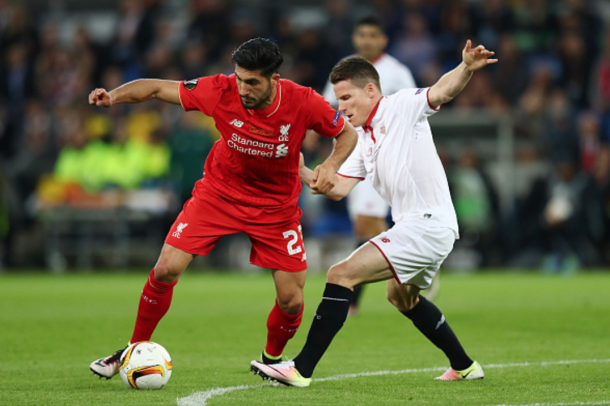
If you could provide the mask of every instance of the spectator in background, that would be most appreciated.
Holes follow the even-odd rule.
[[[502,56],[502,63],[495,65],[490,69],[492,84],[492,88],[497,89],[498,93],[512,106],[516,105],[520,96],[526,88],[528,75],[527,67],[525,59],[517,47],[512,34],[504,34],[498,38],[498,54]]]
[[[14,114],[22,114],[26,100],[36,96],[33,67],[30,63],[29,56],[29,48],[26,42],[18,42],[11,45],[6,52],[4,64],[0,66],[0,95],[9,106]]]
[[[579,143],[574,121],[574,111],[566,93],[563,89],[555,88],[546,101],[544,115],[544,129],[542,133],[542,143],[545,150],[552,161],[556,162],[560,160],[570,162],[574,165],[579,162]]]
[[[597,167],[596,163],[600,149],[599,122],[596,114],[589,112],[584,112],[579,119],[578,128],[581,169],[587,173],[592,174],[596,171]]]
[[[497,47],[500,36],[513,30],[514,26],[514,15],[509,5],[503,0],[486,0],[478,7],[474,9],[474,26],[477,27],[477,38],[491,48]]]
[[[222,54],[222,49],[231,37],[230,27],[231,27],[229,16],[230,12],[229,2],[222,0],[191,0],[189,4],[192,19],[189,23],[188,30],[188,38],[201,43],[205,43],[208,50],[209,57],[213,59],[219,59]]]
[[[594,169],[589,187],[585,196],[583,196],[583,202],[586,208],[588,234],[595,245],[601,264],[607,264],[610,259],[610,148],[606,143],[599,146]]]
[[[26,201],[35,190],[41,176],[52,171],[57,152],[53,144],[51,133],[51,117],[48,110],[37,100],[31,100],[26,105],[23,123],[23,131],[18,152],[5,166],[5,173],[15,189],[19,204],[25,206]]]
[[[460,227],[461,238],[456,243],[456,249],[466,249],[475,251],[473,269],[490,265],[490,260],[492,256],[498,257],[497,249],[493,249],[495,243],[497,247],[497,228],[500,212],[498,195],[489,177],[482,168],[479,158],[473,148],[465,148],[459,155],[457,165],[448,172],[449,183],[451,188],[451,193]]]
[[[326,24],[326,28],[323,32],[324,41],[332,48],[335,53],[342,55],[348,54],[351,50],[351,44],[349,33],[352,29],[353,25],[352,17],[348,4],[348,0],[326,0],[324,3],[325,11],[328,17]]]
[[[15,44],[20,43],[33,50],[37,46],[36,30],[31,18],[31,14],[25,5],[18,4],[15,2],[6,1],[3,8],[0,11],[0,54]]]
[[[560,157],[554,167],[553,174],[549,177],[539,178],[533,185],[519,213],[519,227],[521,239],[520,253],[533,248],[541,257],[542,261],[531,265],[538,266],[543,265],[545,270],[550,273],[561,272],[571,273],[575,271],[582,265],[589,266],[597,263],[598,259],[587,228],[586,213],[583,197],[587,188],[588,182],[586,175],[578,170],[570,157]]]
[[[110,43],[110,47],[109,51],[110,57],[110,63],[119,66],[123,69],[124,75],[126,80],[134,79],[141,76],[139,65],[139,53],[136,38],[144,13],[140,0],[122,0],[120,4],[120,8],[117,26],[114,37]]]
[[[438,61],[440,64],[443,72],[449,70],[459,62],[459,52],[461,45],[467,38],[471,38],[474,34],[472,18],[472,14],[465,2],[461,1],[454,1],[442,6],[441,17],[441,23],[437,39],[438,47]]]
[[[520,96],[518,104],[519,109],[529,118],[540,118],[546,105],[547,99],[551,91],[553,84],[553,70],[550,62],[538,62],[533,65],[530,72],[528,85]]]
[[[181,55],[181,69],[184,77],[195,78],[207,71],[206,67],[208,60],[208,48],[203,42],[193,41],[186,44],[180,53]],[[110,87],[106,86],[106,88],[113,88],[115,87]]]
[[[589,83],[590,67],[592,63],[591,55],[587,54],[587,45],[584,40],[583,36],[574,31],[567,31],[562,34],[559,43],[559,54],[562,65],[562,72],[559,81],[565,88],[570,100],[578,107],[588,107],[588,87]]]
[[[201,178],[203,171],[203,165],[213,145],[215,138],[215,134],[213,134],[210,127],[206,128],[203,123],[200,116],[184,114],[178,124],[173,130],[169,138],[171,154],[171,163],[170,176],[179,199],[181,206],[191,197],[191,192],[194,186],[195,182]]]
[[[434,61],[438,53],[437,45],[430,33],[426,21],[422,15],[418,13],[410,13],[405,18],[403,32],[399,35],[395,44],[391,49],[390,53],[396,56],[397,59],[411,68],[416,80],[420,80],[424,74],[424,69]]]

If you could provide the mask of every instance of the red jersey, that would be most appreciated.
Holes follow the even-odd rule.
[[[241,103],[235,75],[220,75],[182,82],[180,86],[180,100],[185,111],[198,110],[213,118],[222,138],[215,143],[205,163],[203,179],[196,184],[193,194],[195,198],[203,187],[217,191],[224,198],[242,205],[278,209],[289,206],[296,206],[301,189],[301,182],[298,175],[300,150],[307,130],[312,129],[322,136],[333,138],[343,130],[344,119],[324,98],[311,89],[298,85],[291,81],[282,79],[277,83],[277,93],[273,104],[265,109],[246,109]]]

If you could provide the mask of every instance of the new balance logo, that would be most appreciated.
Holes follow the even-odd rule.
[[[289,147],[282,143],[277,146],[276,153],[275,157],[278,158],[287,156]]]
[[[188,225],[188,223],[181,223],[177,226],[177,230],[171,235],[174,237],[179,239],[182,232]]]
[[[242,127],[244,123],[243,122],[236,119],[233,119],[230,123],[230,124],[235,126],[239,128],[241,128]]]

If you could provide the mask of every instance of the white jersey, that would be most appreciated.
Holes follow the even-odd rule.
[[[357,129],[359,138],[355,150],[339,169],[339,175],[362,179],[369,177],[374,188],[392,208],[393,222],[425,220],[429,225],[451,228],[458,239],[458,228],[457,219],[450,195],[447,178],[434,144],[430,127],[427,118],[438,111],[432,108],[428,100],[429,87],[424,89],[405,89],[391,96],[382,97],[368,119],[366,125]]]
[[[416,85],[411,72],[408,68],[393,57],[387,54],[383,53],[378,59],[372,62],[380,77],[380,82],[382,94],[387,95],[391,95],[405,88],[415,88]],[[333,85],[328,81],[322,94],[325,99],[333,106],[337,106],[338,102],[334,93]],[[358,55],[351,55],[346,58]]]

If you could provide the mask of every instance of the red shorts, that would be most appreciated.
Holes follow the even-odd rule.
[[[288,210],[299,215],[286,215],[287,210],[277,211],[269,211],[264,209],[236,204],[212,193],[198,193],[198,197],[194,197],[188,200],[167,235],[165,243],[188,253],[206,256],[223,236],[243,232],[247,234],[252,244],[250,263],[261,267],[293,272],[303,271],[307,268],[306,257],[300,223],[300,208]]]

